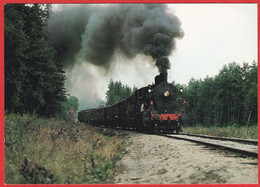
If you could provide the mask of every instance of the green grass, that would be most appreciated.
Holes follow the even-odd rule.
[[[121,159],[125,152],[125,143],[117,136],[105,135],[92,127],[82,123],[72,124],[74,123],[67,123],[53,119],[44,119],[33,116],[17,114],[5,116],[5,183],[8,184],[56,184],[94,184],[111,183],[114,174],[116,162]]]
[[[257,124],[248,127],[244,126],[233,125],[225,127],[220,127],[214,126],[210,127],[206,127],[199,125],[197,125],[193,127],[183,127],[183,133],[187,133],[198,134],[208,135],[224,137],[238,138],[245,139],[258,139],[258,128]]]

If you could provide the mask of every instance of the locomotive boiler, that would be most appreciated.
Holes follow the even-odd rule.
[[[79,122],[85,122],[93,125],[106,127],[113,128],[130,129],[134,129],[138,131],[142,131],[151,132],[157,131],[170,133],[176,131],[178,134],[181,130],[182,117],[184,112],[184,104],[182,96],[182,89],[178,90],[173,84],[167,82],[167,73],[162,73],[155,77],[155,84],[149,85],[145,87],[139,89],[131,96],[124,100],[109,106],[102,107],[80,111],[78,115]]]

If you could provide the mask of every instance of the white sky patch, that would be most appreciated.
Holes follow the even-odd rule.
[[[177,41],[177,51],[171,55],[170,60],[172,64],[172,68],[168,71],[170,80],[173,80],[177,83],[187,84],[192,77],[196,79],[200,78],[204,79],[207,75],[211,77],[212,76],[217,75],[224,65],[234,61],[240,64],[244,62],[251,63],[258,60],[257,53],[257,4],[171,4],[169,7],[181,21],[185,35],[182,39]]]

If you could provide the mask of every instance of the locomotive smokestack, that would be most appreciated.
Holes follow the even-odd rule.
[[[160,75],[162,79],[162,82],[167,82],[167,78],[168,74],[166,71],[165,73],[161,73]]]
[[[155,83],[156,85],[162,83],[163,82],[167,82],[167,74],[168,76],[167,72],[163,72],[165,73],[160,73],[160,75],[157,75],[155,78]]]
[[[166,57],[158,57],[156,61],[156,66],[157,66],[160,73],[160,75],[156,76],[155,79],[155,84],[159,84],[163,82],[167,82],[167,69],[170,69],[170,62],[168,58]]]

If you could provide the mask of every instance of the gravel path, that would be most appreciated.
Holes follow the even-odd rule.
[[[190,142],[152,135],[130,132],[126,139],[128,146],[128,153],[118,164],[118,169],[117,174],[114,179],[114,184],[253,184],[258,183],[258,160],[251,158],[244,158],[236,154],[226,153],[223,151],[217,150]]]

